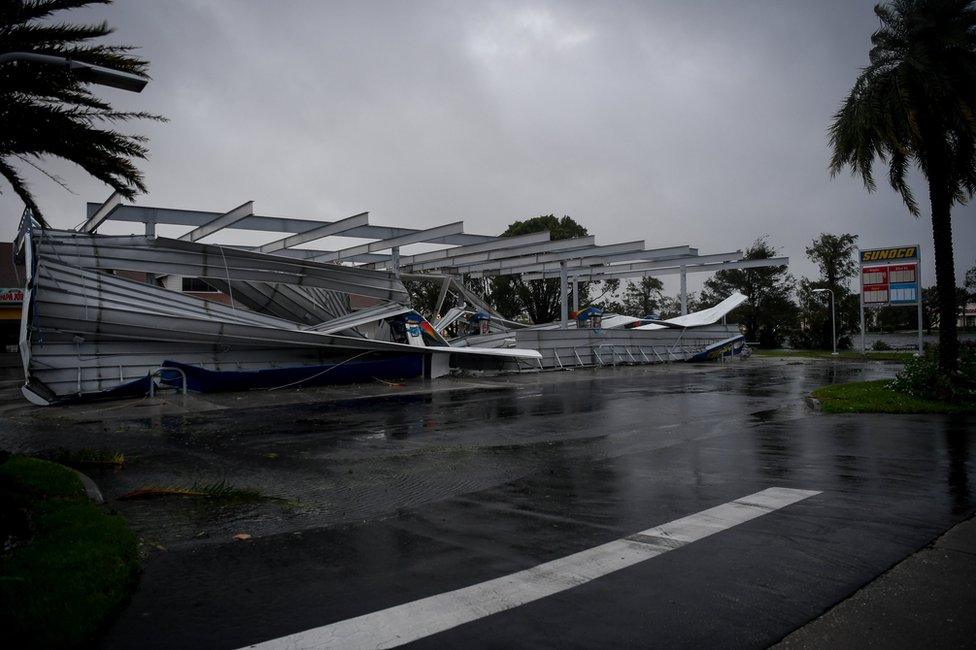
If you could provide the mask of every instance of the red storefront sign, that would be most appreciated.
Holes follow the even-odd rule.
[[[2,288],[0,291],[0,304],[20,304],[23,302],[24,294],[22,289],[18,288]]]

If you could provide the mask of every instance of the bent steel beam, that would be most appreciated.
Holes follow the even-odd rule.
[[[691,255],[696,255],[697,251],[687,246],[674,246],[662,248],[651,249],[622,253],[598,255],[590,255],[574,259],[565,260],[567,271],[574,269],[605,265],[615,261],[642,260],[659,260]],[[469,274],[474,278],[498,275],[530,274],[551,272],[560,273],[560,262],[543,262],[512,267],[490,271],[476,271]]]
[[[392,249],[405,245],[413,243],[431,242],[444,237],[463,233],[463,222],[455,222],[432,228],[351,247],[327,254],[312,258],[319,262],[336,261],[341,261],[359,254]]]
[[[115,222],[142,223],[152,221],[158,224],[199,227],[221,216],[218,212],[142,206],[122,205],[112,213],[108,220]],[[280,233],[302,233],[323,226],[326,222],[299,218],[259,215],[251,215],[234,224],[233,228],[256,231]],[[385,239],[418,232],[416,229],[369,224],[345,232],[342,236],[366,239]],[[492,236],[461,233],[440,238],[435,243],[462,245],[481,243],[497,239]],[[86,215],[90,216],[97,210],[100,204],[88,202]]]
[[[236,208],[202,225],[179,237],[178,240],[185,241],[195,242],[217,232],[222,229],[231,226],[248,217],[253,215],[253,201],[247,201]]]
[[[122,195],[117,191],[112,193],[108,199],[102,204],[97,209],[77,230],[81,232],[89,233],[93,232],[121,205]]]
[[[283,238],[263,245],[257,248],[258,252],[269,253],[306,243],[330,236],[341,234],[358,227],[368,225],[368,211],[300,233]]]
[[[662,275],[680,274],[682,270],[681,264],[669,267],[652,270],[633,270],[618,272],[607,271],[613,267],[604,267],[583,273],[577,276],[580,280],[597,281],[638,277],[656,277]],[[697,265],[687,264],[683,266],[686,273],[712,272],[731,269],[757,268],[788,265],[789,257],[774,258],[758,260],[743,260]],[[523,274],[523,280],[535,280],[544,279],[544,275],[541,273]]]
[[[517,251],[535,244],[543,244],[550,241],[550,233],[546,231],[524,235],[505,237],[498,237],[482,243],[459,246],[407,256],[401,256],[400,262],[402,267],[415,267],[420,270],[419,264],[424,264],[423,269],[436,269],[453,266],[455,259],[471,255],[482,254],[486,256],[494,255],[503,256],[507,254],[515,255]],[[387,267],[390,261],[387,257]],[[383,266],[382,262],[376,266]]]
[[[742,259],[742,251],[734,251],[726,253],[673,257],[655,261],[626,263],[570,269],[569,276],[585,280],[587,276],[598,273],[652,270],[680,266],[681,264],[696,265],[736,261]],[[530,274],[534,280],[538,274],[542,278],[552,278],[560,276],[557,271],[544,271],[546,272]]]
[[[595,237],[591,236],[547,241],[534,244],[473,253],[460,254],[451,258],[445,262],[440,261],[411,263],[411,271],[441,270],[456,273],[464,266],[492,261],[559,251],[578,250],[594,246]]]

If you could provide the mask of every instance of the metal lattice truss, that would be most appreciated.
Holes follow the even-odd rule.
[[[463,221],[421,230],[370,224],[367,212],[330,222],[254,214],[251,201],[224,213],[122,205],[114,194],[103,204],[88,203],[88,218],[78,229],[89,234],[105,222],[142,223],[148,236],[153,236],[157,225],[187,226],[193,229],[179,238],[192,243],[226,230],[239,230],[277,233],[274,238],[259,246],[235,248],[302,260],[354,266],[359,269],[391,272],[395,275],[408,274],[414,279],[422,275],[480,278],[496,276],[517,275],[526,280],[561,278],[564,283],[681,274],[683,287],[686,274],[789,264],[786,257],[763,260],[746,260],[741,250],[702,255],[697,249],[684,245],[648,249],[641,240],[599,246],[593,236],[553,240],[548,232],[506,237],[464,233]],[[337,249],[313,248],[316,242],[332,236],[369,240],[364,243]],[[409,255],[401,254],[401,248],[414,244],[444,244],[442,249]]]

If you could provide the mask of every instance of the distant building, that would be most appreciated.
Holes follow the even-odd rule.
[[[12,242],[0,242],[0,347],[0,352],[15,352],[19,337],[19,329],[23,295],[24,280],[25,276],[23,267],[16,264],[14,259]]]
[[[960,316],[957,321],[957,327],[962,328],[976,328],[976,303],[971,302],[966,304],[962,314]]]

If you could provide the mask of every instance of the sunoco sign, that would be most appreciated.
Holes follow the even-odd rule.
[[[861,265],[871,263],[885,263],[906,260],[918,260],[918,246],[904,246],[902,247],[897,247],[867,250],[861,251]]]

